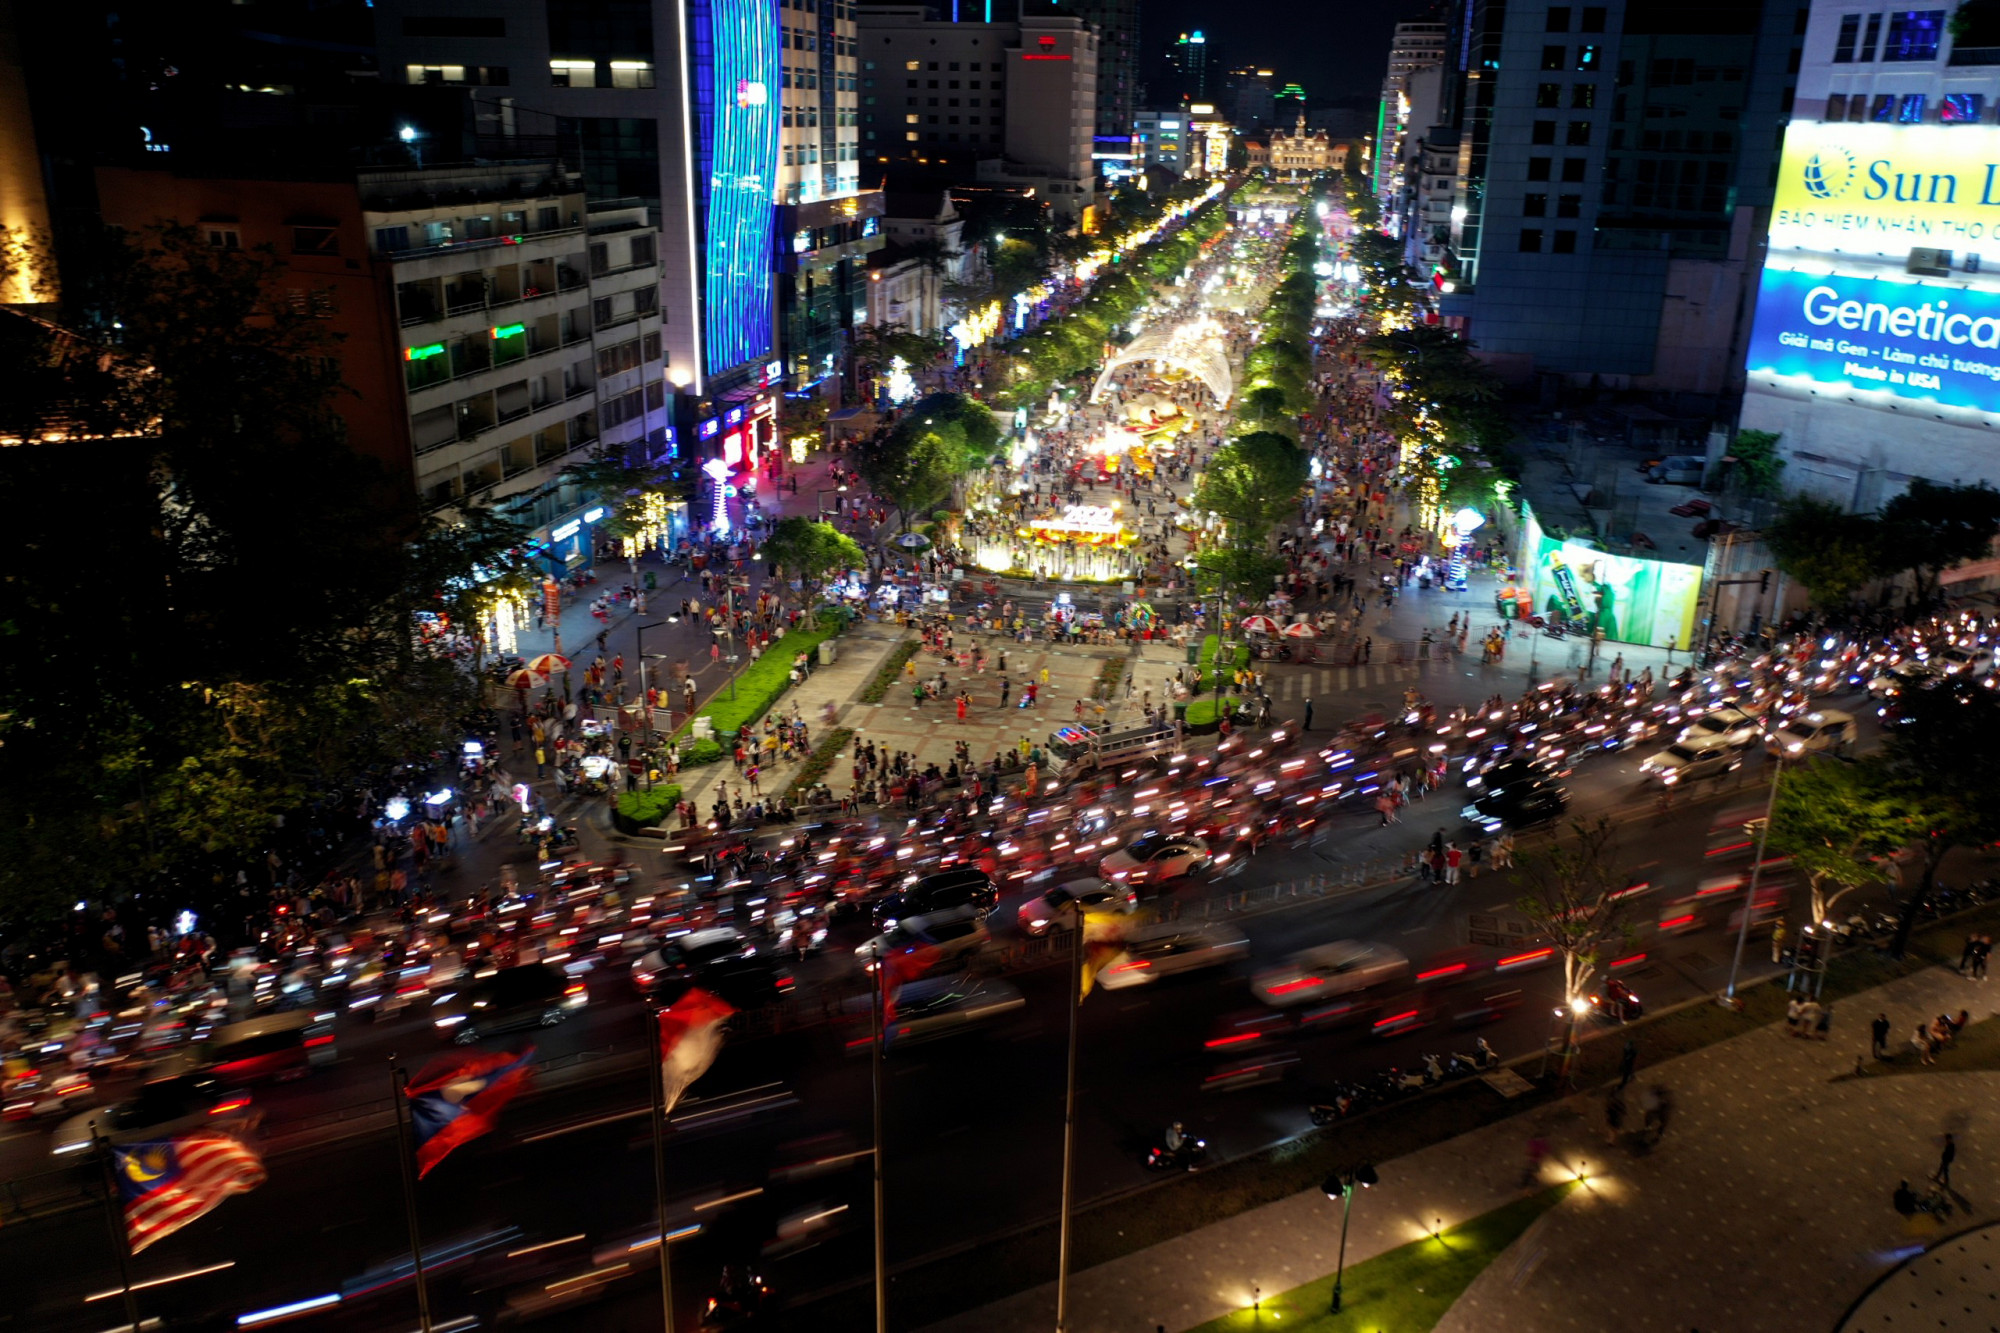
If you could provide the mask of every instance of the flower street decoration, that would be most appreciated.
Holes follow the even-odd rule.
[[[975,311],[969,312],[947,331],[963,351],[990,340],[999,332],[1004,318],[1002,304],[995,299]]]

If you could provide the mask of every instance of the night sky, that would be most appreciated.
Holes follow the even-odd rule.
[[[1152,77],[1160,56],[1179,32],[1200,29],[1220,45],[1224,67],[1252,64],[1273,69],[1277,83],[1300,82],[1314,103],[1377,95],[1385,69],[1391,35],[1396,23],[1421,19],[1442,8],[1430,0],[1292,0],[1245,4],[1228,0],[1142,0],[1142,29],[1147,52],[1146,77]]]

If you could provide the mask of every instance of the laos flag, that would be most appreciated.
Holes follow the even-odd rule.
[[[415,1161],[422,1177],[454,1149],[492,1130],[500,1111],[526,1083],[532,1071],[532,1046],[517,1054],[498,1052],[455,1053],[432,1060],[406,1087],[416,1145]]]

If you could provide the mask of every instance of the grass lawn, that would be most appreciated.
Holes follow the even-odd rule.
[[[1570,1181],[1496,1209],[1441,1233],[1441,1238],[1416,1241],[1347,1268],[1343,1288],[1343,1314],[1329,1313],[1333,1274],[1283,1293],[1265,1297],[1257,1310],[1238,1311],[1199,1326],[1190,1333],[1234,1333],[1254,1329],[1388,1333],[1421,1333],[1434,1327],[1476,1277],[1544,1213],[1576,1186]],[[1367,1206],[1365,1195],[1355,1206]]]

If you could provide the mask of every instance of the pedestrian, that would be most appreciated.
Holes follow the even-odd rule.
[[[1007,707],[1011,689],[1011,680],[1003,675],[1001,682],[1000,699],[1000,705],[1003,710]]]
[[[1461,848],[1454,842],[1447,844],[1444,855],[1445,863],[1444,882],[1453,886],[1459,882],[1459,876],[1464,854]]]
[[[1302,731],[1308,731],[1312,730],[1313,712],[1313,701],[1309,695],[1303,700],[1303,714]]]
[[[1921,1065],[1934,1065],[1933,1049],[1927,1025],[1920,1022],[1914,1028],[1909,1044],[1919,1055]]]
[[[1965,940],[1957,970],[1961,976],[1969,976],[1978,951],[1979,935],[1975,932],[1968,935]]]
[[[1817,1040],[1825,1041],[1829,1039],[1832,1016],[1832,1007],[1830,1002],[1820,1007],[1816,1002],[1819,1012],[1815,1027],[1814,1035]]]
[[[1633,1039],[1629,1038],[1624,1042],[1620,1058],[1620,1081],[1618,1086],[1621,1090],[1630,1084],[1634,1076],[1637,1058],[1637,1048]]]
[[[1786,1019],[1789,1035],[1794,1036],[1798,1035],[1800,1020],[1803,1010],[1803,1001],[1795,994],[1788,1002]]]
[[[1771,935],[1771,954],[1773,965],[1782,962],[1783,956],[1783,944],[1786,934],[1783,916],[1775,918]]]
[[[1615,1145],[1618,1140],[1627,1111],[1626,1103],[1621,1091],[1615,1089],[1608,1097],[1605,1108],[1605,1137],[1608,1145]]]
[[[1938,1167],[1931,1177],[1932,1181],[1945,1188],[1950,1189],[1950,1171],[1956,1155],[1955,1135],[1947,1131],[1943,1137],[1944,1141]]]
[[[1973,979],[1983,982],[1987,977],[1988,961],[1992,943],[1990,934],[1981,933],[1973,960],[1972,973]]]
[[[1876,1019],[1871,1023],[1871,1055],[1878,1059],[1887,1059],[1887,1043],[1891,1027],[1885,1013],[1879,1013]]]

